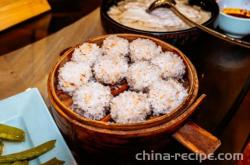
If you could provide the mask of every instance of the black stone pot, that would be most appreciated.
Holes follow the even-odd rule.
[[[115,21],[110,17],[108,16],[107,12],[111,6],[112,6],[116,4],[121,0],[103,0],[100,12],[102,25],[106,32],[109,33],[133,33],[147,35],[155,37],[165,41],[174,45],[182,49],[184,49],[188,47],[194,43],[199,38],[202,33],[200,30],[194,27],[189,29],[176,31],[166,32],[156,32],[140,30],[131,28],[123,25]],[[189,0],[189,4],[194,4],[199,6],[203,9],[211,12],[212,13],[212,17],[206,22],[202,25],[213,28],[212,27],[213,23],[216,19],[219,13],[219,9],[217,3],[213,0]]]

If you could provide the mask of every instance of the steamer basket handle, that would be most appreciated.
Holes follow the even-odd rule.
[[[175,139],[180,143],[193,152],[199,154],[203,154],[207,155],[215,152],[217,148],[221,145],[221,143],[219,139],[196,124],[191,121],[190,121],[176,131],[172,136]]]
[[[216,137],[199,126],[193,122],[191,121],[189,121],[186,123],[181,127],[174,133],[172,135],[173,138],[190,150],[195,153],[199,154],[203,154],[207,155],[215,152],[216,150],[221,144],[220,140]],[[201,95],[196,101],[190,108],[192,109],[196,109],[197,107],[202,101],[205,97],[205,95]]]

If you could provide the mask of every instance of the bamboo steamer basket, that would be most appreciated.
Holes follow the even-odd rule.
[[[199,88],[196,70],[190,61],[181,51],[167,43],[155,38],[147,36],[134,34],[117,34],[117,36],[128,39],[130,41],[139,38],[143,38],[152,40],[158,45],[162,47],[163,51],[170,51],[174,52],[182,58],[186,67],[186,80],[188,88],[188,95],[181,105],[170,113],[157,117],[153,117],[145,121],[133,124],[121,124],[109,122],[111,116],[109,115],[98,121],[85,118],[74,112],[70,107],[72,101],[70,97],[63,93],[57,90],[57,73],[59,68],[65,63],[70,60],[75,47],[69,49],[63,53],[61,57],[53,68],[49,75],[48,82],[48,94],[52,107],[52,113],[60,129],[63,133],[73,144],[90,153],[107,153],[114,150],[124,153],[134,153],[131,151],[137,152],[143,149],[158,149],[166,146],[169,138],[171,136],[188,148],[197,153],[205,153],[207,154],[215,151],[220,144],[220,141],[215,137],[197,125],[191,122],[185,122],[196,109],[198,105],[202,102],[205,97],[205,95],[200,96],[197,100],[198,88]],[[102,41],[109,35],[104,35],[88,40],[88,42],[94,43],[101,45]]]

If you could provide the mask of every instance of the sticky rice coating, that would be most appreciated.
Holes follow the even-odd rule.
[[[143,90],[149,87],[151,84],[160,79],[160,69],[156,66],[152,64],[147,61],[140,61],[133,63],[129,68],[127,74],[127,80],[129,85],[131,89],[138,90]]]
[[[118,82],[124,78],[128,69],[128,60],[126,57],[114,55],[110,55],[108,56],[103,56],[99,57],[95,64],[93,68],[95,76],[95,77],[97,80],[106,84],[112,84],[112,85]]]
[[[63,91],[69,94],[70,95],[72,95],[72,92],[78,88],[82,85],[86,84],[90,79],[92,76],[92,74],[90,66],[86,63],[79,63],[70,61],[70,62],[65,63],[59,70],[58,73],[58,89]]]
[[[97,44],[91,43],[84,43],[77,48],[75,48],[74,52],[73,52],[71,60],[74,61],[79,62],[83,62],[87,63],[91,66],[92,66],[98,57],[102,55],[102,50]]]
[[[162,51],[161,47],[156,45],[154,42],[148,39],[145,39],[139,38],[135,40],[133,40],[130,44],[130,57],[133,62],[135,61],[142,60],[150,60],[159,55]]]
[[[78,113],[83,116],[87,118],[95,120],[99,120],[105,116],[106,114],[106,109],[109,105],[112,98],[111,92],[109,87],[108,87],[96,82],[91,82],[82,86],[74,92],[73,97],[73,104],[72,108]]]
[[[175,80],[171,79],[167,80],[168,81],[163,80],[159,81],[153,84],[150,88],[149,95],[149,99],[151,106],[153,109],[153,115],[159,116],[157,115],[165,114],[169,113],[176,108],[184,101],[188,94],[187,91],[188,90],[184,88],[183,85]]]
[[[104,54],[105,55],[115,55],[120,56],[118,55],[125,56],[128,54],[129,50],[129,44],[128,40],[125,39],[117,36],[116,35],[112,35],[108,37],[103,41],[102,49]]]
[[[182,78],[185,73],[185,69],[186,67],[182,59],[176,54],[172,52],[168,51],[165,52],[151,60],[152,63],[158,66],[161,70],[161,74],[163,78],[173,77],[174,78]]]
[[[111,102],[111,108],[110,110],[112,119],[116,122],[125,124],[128,123],[134,123],[138,122],[143,121],[145,120],[147,115],[149,115],[151,111],[150,109],[150,105],[147,98],[147,95],[142,93],[138,93],[130,91],[126,91],[115,97],[113,98]]]

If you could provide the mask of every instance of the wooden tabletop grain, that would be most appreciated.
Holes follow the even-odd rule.
[[[55,63],[58,59],[61,51],[69,47],[73,46],[86,40],[92,37],[99,35],[104,34],[104,32],[100,23],[99,8],[98,8],[78,21],[72,24],[53,34],[48,37],[10,53],[0,56],[0,99],[2,99],[15,94],[24,90],[31,87],[37,87],[40,91],[47,102],[47,90],[46,86],[48,74]]]

